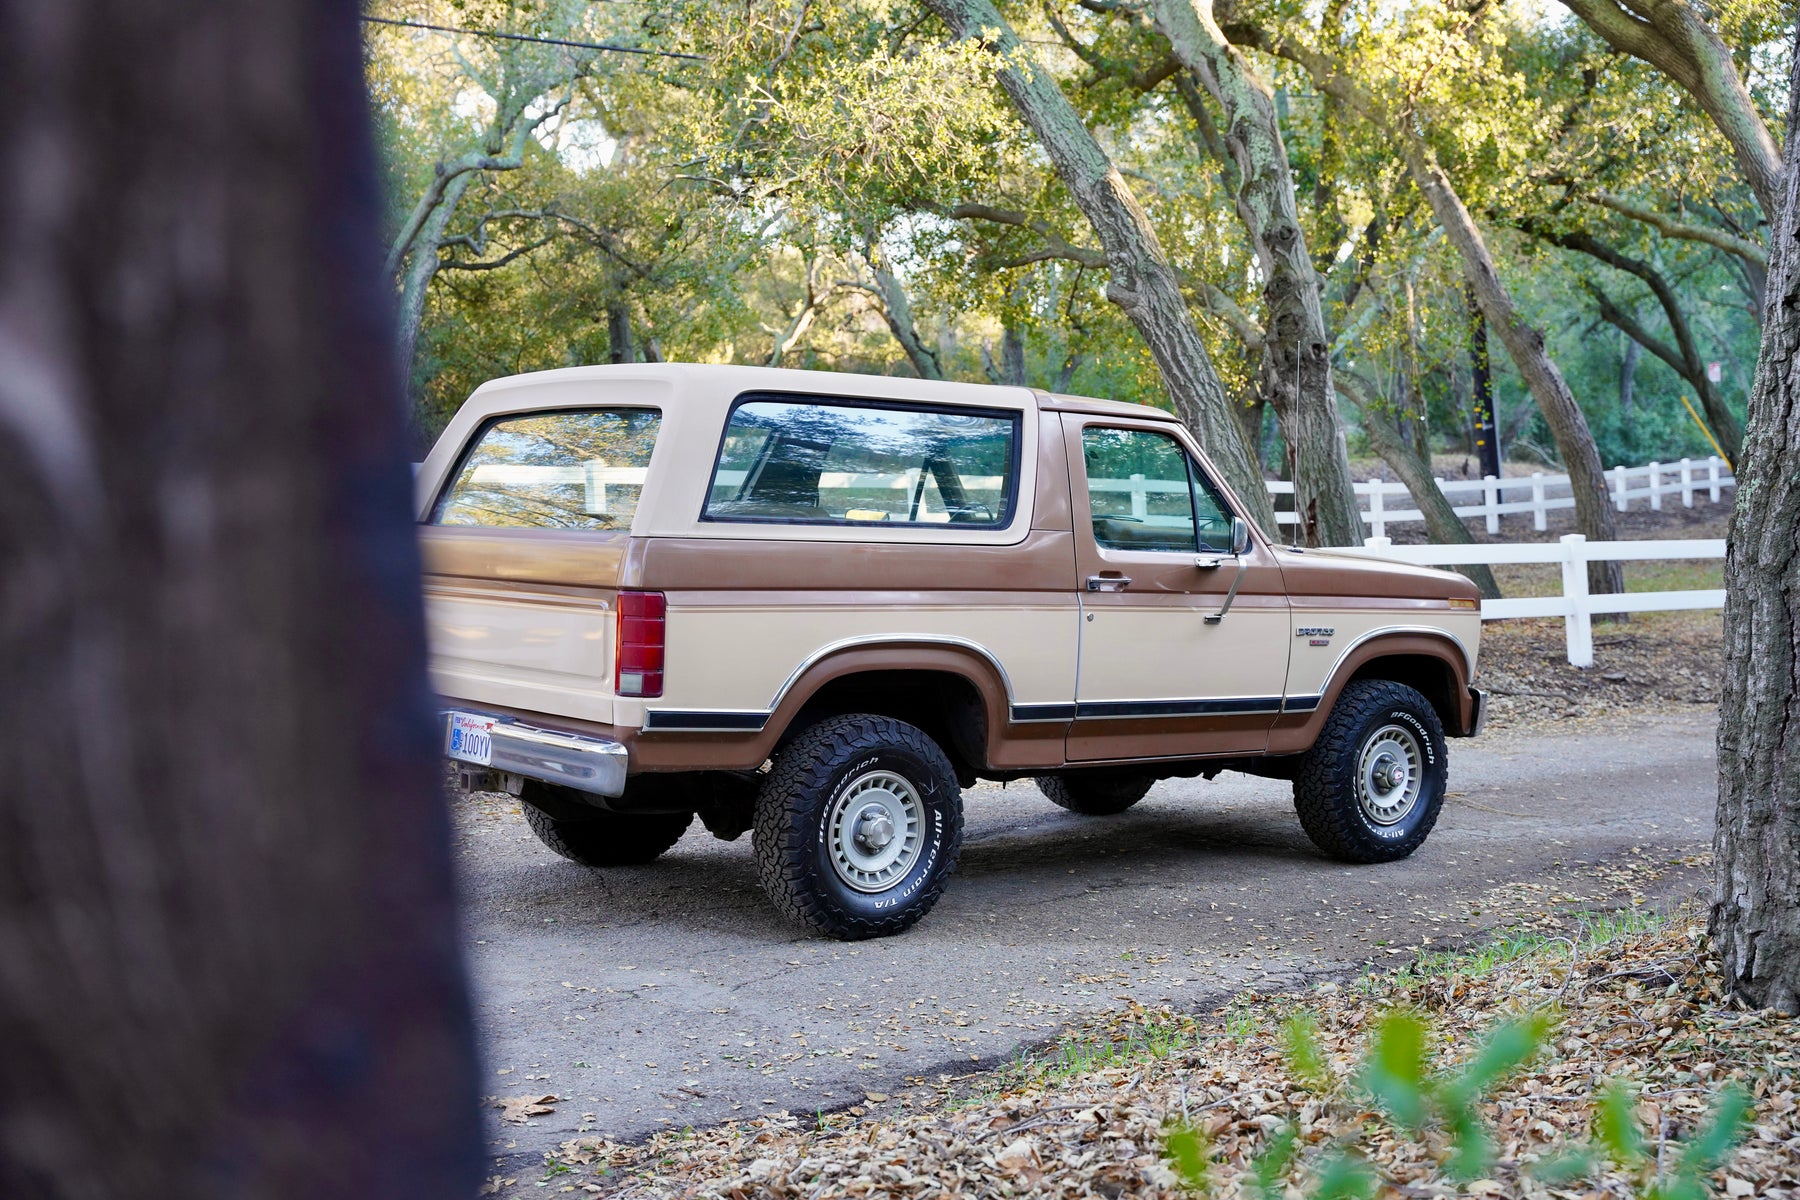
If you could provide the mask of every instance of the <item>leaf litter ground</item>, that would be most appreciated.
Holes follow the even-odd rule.
[[[1173,1197],[1185,1194],[1163,1153],[1163,1139],[1180,1122],[1202,1131],[1209,1141],[1211,1194],[1234,1196],[1249,1164],[1276,1131],[1292,1125],[1302,1149],[1286,1193],[1297,1198],[1327,1146],[1351,1144],[1383,1180],[1379,1196],[1592,1198],[1633,1195],[1622,1176],[1605,1174],[1553,1186],[1533,1178],[1530,1167],[1587,1138],[1594,1089],[1608,1080],[1625,1080],[1638,1091],[1637,1117],[1653,1154],[1673,1155],[1729,1081],[1747,1087],[1755,1103],[1746,1139],[1713,1179],[1717,1195],[1800,1198],[1800,1118],[1796,1118],[1800,1023],[1771,1014],[1745,1011],[1725,1000],[1697,906],[1690,902],[1665,918],[1629,917],[1549,937],[1535,932],[1455,954],[1423,957],[1403,969],[1293,995],[1244,994],[1222,1013],[1197,1016],[1130,1005],[1001,1069],[884,1096],[835,1114],[783,1114],[706,1129],[670,1132],[632,1146],[588,1136],[565,1143],[540,1180],[492,1180],[489,1194],[513,1193],[513,1185],[622,1197],[1122,1197]],[[1449,1065],[1507,1016],[1551,1009],[1558,1021],[1547,1048],[1482,1107],[1498,1153],[1487,1178],[1459,1186],[1444,1175],[1450,1144],[1442,1132],[1400,1133],[1347,1083],[1379,1016],[1400,1007],[1428,1020],[1441,1065]],[[1283,1021],[1296,1012],[1311,1014],[1337,1082],[1318,1094],[1296,1082],[1281,1047]]]

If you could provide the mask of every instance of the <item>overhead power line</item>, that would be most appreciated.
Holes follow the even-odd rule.
[[[706,61],[700,55],[610,44],[453,27],[420,22],[363,15],[363,22],[393,26],[511,41],[587,49],[599,51],[699,61]]]

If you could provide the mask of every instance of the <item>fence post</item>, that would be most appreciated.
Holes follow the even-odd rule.
[[[1646,468],[1648,473],[1650,504],[1652,509],[1660,511],[1662,507],[1662,490],[1661,463],[1653,460]]]
[[[1587,540],[1583,534],[1570,534],[1560,537],[1565,553],[1561,566],[1564,597],[1571,607],[1566,620],[1567,657],[1570,664],[1580,668],[1592,667],[1594,659],[1587,568]]]
[[[1535,530],[1542,531],[1547,529],[1546,520],[1544,476],[1541,472],[1533,472],[1532,479],[1533,521]]]
[[[1499,530],[1499,516],[1497,509],[1499,491],[1496,476],[1484,476],[1484,485],[1486,529],[1489,534],[1497,534]]]
[[[1392,546],[1392,539],[1385,536],[1372,536],[1364,539],[1364,546],[1368,548],[1378,549],[1387,548]]]
[[[1372,482],[1369,494],[1370,505],[1368,514],[1370,533],[1373,537],[1385,539],[1385,526],[1384,503],[1385,481],[1378,479]]]
[[[1720,459],[1715,455],[1708,458],[1708,478],[1709,498],[1711,502],[1716,503],[1720,500]]]
[[[1627,469],[1623,464],[1615,467],[1612,473],[1614,484],[1614,499],[1616,510],[1621,512],[1628,511],[1627,478]]]
[[[1145,485],[1145,476],[1141,473],[1135,473],[1130,476],[1131,490],[1131,510],[1133,518],[1142,521],[1147,517],[1147,495]]]
[[[1685,456],[1681,461],[1679,474],[1682,497],[1684,507],[1692,508],[1694,503],[1693,490],[1693,476],[1691,460]]]

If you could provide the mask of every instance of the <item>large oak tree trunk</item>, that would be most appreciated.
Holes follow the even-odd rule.
[[[1301,539],[1312,545],[1358,545],[1362,537],[1362,522],[1351,479],[1344,430],[1338,413],[1318,279],[1298,219],[1293,179],[1270,94],[1240,53],[1230,44],[1213,19],[1210,0],[1154,0],[1154,19],[1182,64],[1195,74],[1223,113],[1222,140],[1237,169],[1236,209],[1250,236],[1264,279],[1264,327],[1261,390],[1274,408],[1294,460],[1295,505]]]
[[[1419,136],[1410,130],[1398,131],[1409,173],[1426,197],[1442,229],[1462,260],[1465,278],[1488,324],[1496,331],[1544,416],[1569,475],[1578,528],[1592,540],[1614,540],[1616,533],[1613,504],[1607,489],[1603,468],[1592,433],[1565,380],[1546,350],[1543,335],[1519,314],[1498,272],[1483,236],[1447,177]],[[1618,562],[1596,560],[1589,563],[1589,590],[1600,594],[1624,591],[1622,570]]]
[[[437,779],[388,281],[382,277],[356,6],[347,0],[262,0],[199,6],[179,0],[11,0],[0,8],[0,125],[23,166],[0,184],[0,728],[8,732],[0,834],[0,1197],[156,1200],[168,1197],[471,1196],[481,1165],[473,1043],[456,942],[446,819]]]
[[[1715,838],[1715,880],[1710,929],[1729,983],[1746,1000],[1791,1014],[1800,1012],[1800,707],[1800,545],[1795,544],[1800,522],[1800,210],[1800,172],[1788,171],[1773,232],[1765,321],[1742,461],[1737,464],[1738,494],[1728,538],[1726,569],[1725,664],[1718,733],[1719,789]],[[1790,82],[1788,144],[1800,128],[1800,59],[1797,54]]]
[[[1175,273],[1141,204],[1048,72],[1030,62],[1030,55],[989,0],[924,0],[958,37],[984,39],[999,59],[998,79],[1024,121],[1032,130],[1102,244],[1110,275],[1107,295],[1132,320],[1154,357],[1179,415],[1198,438],[1244,506],[1248,516],[1272,535],[1277,529],[1273,509],[1262,476],[1247,454],[1230,402],[1187,307]]]

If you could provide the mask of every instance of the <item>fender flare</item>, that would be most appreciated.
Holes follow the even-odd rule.
[[[1469,690],[1469,659],[1464,645],[1447,631],[1419,627],[1403,629],[1374,630],[1358,639],[1340,655],[1311,711],[1291,710],[1278,719],[1271,734],[1269,751],[1274,754],[1297,753],[1309,749],[1315,740],[1347,683],[1365,666],[1380,659],[1401,656],[1430,658],[1444,665],[1451,679],[1450,712],[1441,712],[1449,736],[1466,736],[1474,730],[1474,700]]]

